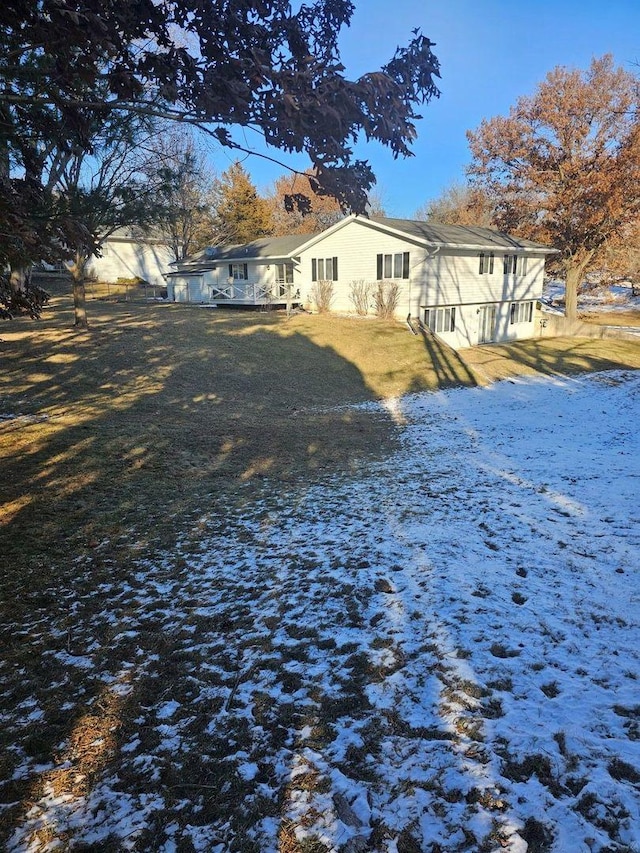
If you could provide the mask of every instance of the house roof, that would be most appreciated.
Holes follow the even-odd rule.
[[[356,221],[364,226],[430,247],[446,247],[473,250],[527,250],[547,254],[556,253],[554,249],[523,238],[517,238],[493,229],[477,227],[445,225],[429,222],[382,217],[369,218],[351,214],[319,234],[295,235],[261,238],[246,244],[207,248],[184,260],[171,264],[176,268],[168,275],[175,275],[185,271],[195,272],[209,269],[217,262],[240,262],[252,260],[272,261],[290,258],[314,245],[351,222]]]
[[[174,262],[175,271],[199,268],[208,269],[217,262],[243,261],[259,259],[266,260],[282,259],[287,258],[294,254],[298,247],[309,241],[313,235],[308,234],[298,235],[276,237],[266,237],[257,239],[246,244],[238,244],[216,247],[208,247],[182,261]]]
[[[512,249],[547,254],[555,253],[556,249],[522,238],[517,238],[494,229],[464,226],[445,225],[429,222],[383,217],[366,217],[353,214],[346,217],[320,234],[313,235],[305,245],[299,247],[301,251],[309,249],[316,243],[354,221],[366,227],[429,247],[440,248],[452,248],[472,250]]]
[[[166,242],[156,227],[134,226],[123,226],[116,229],[105,238],[104,242],[126,242],[136,244],[157,244],[164,245]]]
[[[494,229],[470,226],[444,225],[438,223],[382,217],[372,217],[369,221],[373,226],[378,225],[387,230],[396,231],[429,244],[464,247],[510,249],[533,249],[545,251],[555,251],[544,245],[527,239],[512,236]]]

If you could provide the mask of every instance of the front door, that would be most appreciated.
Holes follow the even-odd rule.
[[[486,343],[495,341],[496,319],[496,305],[487,305],[480,308],[479,319],[479,343]]]
[[[276,264],[276,277],[277,293],[278,297],[283,298],[290,294],[293,281],[293,264],[288,264]]]

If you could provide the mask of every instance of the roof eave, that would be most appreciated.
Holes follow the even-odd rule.
[[[478,251],[495,250],[508,252],[510,251],[515,252],[515,251],[533,254],[555,254],[560,250],[542,246],[503,245],[486,243],[472,244],[448,243],[420,240],[416,238],[417,242],[419,240],[423,245],[434,248],[455,249],[459,250]]]

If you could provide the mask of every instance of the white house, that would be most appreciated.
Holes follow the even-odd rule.
[[[115,282],[119,279],[132,279],[137,277],[155,286],[165,287],[165,276],[174,258],[172,251],[161,241],[151,236],[143,236],[136,230],[121,228],[105,240],[102,247],[101,257],[91,259],[88,272],[99,281]]]
[[[298,259],[298,248],[312,240],[312,235],[291,235],[293,236],[260,238],[247,244],[208,248],[187,259],[171,264],[175,268],[166,275],[169,300],[180,302],[249,305],[284,304],[288,297],[296,303],[301,303],[300,288],[302,277]]]
[[[353,286],[358,282],[370,283],[372,290],[395,282],[398,287],[397,318],[418,320],[455,349],[478,344],[527,338],[535,336],[535,302],[542,297],[545,257],[556,250],[490,229],[461,226],[443,226],[425,222],[351,215],[317,235],[265,238],[243,246],[207,250],[180,264],[167,276],[169,298],[178,301],[207,302],[217,304],[248,304],[283,303],[288,296],[293,301],[313,308],[315,291],[320,280],[333,282],[331,310],[342,313],[354,313]]]

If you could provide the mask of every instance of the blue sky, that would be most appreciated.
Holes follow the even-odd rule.
[[[412,158],[395,161],[387,150],[376,144],[359,144],[356,154],[372,164],[378,180],[377,189],[388,215],[411,218],[419,206],[456,181],[463,180],[469,154],[465,131],[477,128],[483,118],[506,114],[520,95],[531,94],[552,68],[561,65],[586,69],[593,57],[611,53],[618,64],[640,75],[640,2],[636,0],[534,0],[526,3],[521,0],[356,0],[352,26],[341,35],[342,60],[351,78],[375,69],[390,59],[397,45],[405,44],[415,26],[436,43],[434,51],[441,63],[441,97],[424,107]],[[284,170],[251,156],[243,164],[262,191]],[[215,167],[222,172],[233,158],[230,152],[216,152]],[[287,161],[303,169],[309,164],[304,159]],[[248,135],[243,141],[255,144]]]

